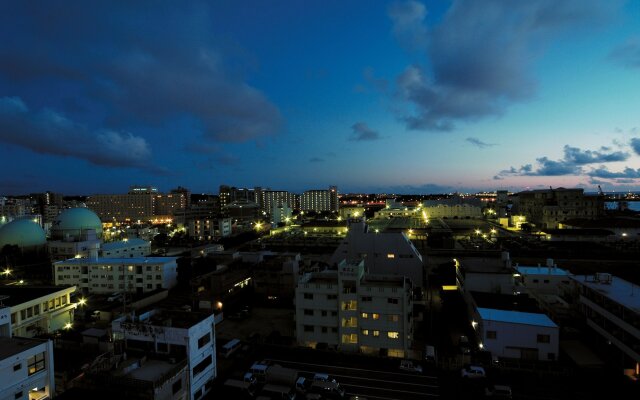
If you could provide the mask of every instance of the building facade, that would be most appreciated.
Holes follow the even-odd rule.
[[[517,206],[517,212],[525,216],[527,220],[541,228],[558,228],[559,224],[566,220],[578,218],[595,219],[604,215],[604,201],[603,197],[596,195],[585,195],[583,189],[571,189],[560,188],[556,189],[551,189],[527,191],[518,193],[516,202]]]
[[[77,286],[82,293],[90,293],[105,294],[117,292],[131,292],[142,293],[158,289],[169,289],[175,286],[177,282],[177,257],[144,257],[142,258],[125,258],[71,259],[54,263],[54,279],[56,285],[70,285]]]
[[[405,357],[413,341],[412,290],[411,280],[401,277],[365,275],[364,262],[350,263],[343,261],[338,267],[337,271],[325,271],[317,273],[307,273],[299,280],[296,292],[296,333],[298,344],[315,348],[320,342],[344,351],[357,351],[370,354],[382,354],[394,357]]]
[[[303,211],[326,212],[338,212],[338,198],[337,187],[333,186],[326,190],[308,190],[303,193],[300,198],[300,209]]]

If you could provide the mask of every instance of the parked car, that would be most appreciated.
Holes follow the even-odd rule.
[[[483,367],[479,366],[470,365],[463,367],[461,370],[461,377],[464,378],[484,378],[486,377],[486,373]]]
[[[326,382],[337,383],[337,381],[332,377],[327,374],[323,373],[317,373],[314,375],[312,380],[315,382]]]
[[[414,364],[413,361],[409,360],[401,360],[400,362],[399,369],[407,372],[418,373],[422,373],[423,371],[422,367],[418,364]]]
[[[512,391],[510,387],[505,385],[491,385],[485,388],[485,396],[500,399],[512,399]]]

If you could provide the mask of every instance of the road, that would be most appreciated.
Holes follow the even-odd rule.
[[[290,368],[298,370],[301,376],[311,377],[315,373],[327,373],[335,378],[345,389],[349,396],[356,395],[366,397],[367,399],[386,400],[425,399],[439,399],[439,390],[438,377],[431,375],[421,375],[398,372],[391,372],[378,370],[348,367],[273,359],[268,359],[274,363]]]

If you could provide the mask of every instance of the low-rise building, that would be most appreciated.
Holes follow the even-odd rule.
[[[327,270],[320,272],[307,273],[300,278],[296,292],[296,333],[298,344],[306,346],[314,347],[321,342],[344,351],[356,351],[375,354],[383,354],[395,357],[406,357],[413,341],[412,286],[409,278],[366,274],[363,260],[355,263],[344,260],[338,266],[338,270]]]
[[[578,303],[580,307],[580,311],[586,320],[586,324],[602,339],[603,346],[609,345],[608,351],[616,351],[620,357],[615,357],[622,363],[626,373],[637,378],[640,376],[640,286],[608,273],[600,273],[593,275],[579,275],[570,277],[578,288]]]
[[[0,399],[32,400],[41,399],[47,399],[53,397],[55,389],[53,354],[53,341],[19,337],[12,338],[12,334],[10,316],[11,312],[9,308],[0,306]]]
[[[15,336],[28,337],[51,333],[64,328],[73,322],[74,314],[77,304],[72,302],[71,297],[76,290],[75,286],[63,288],[55,287],[9,286],[1,286],[0,291],[0,305],[6,306],[10,311],[10,317],[12,331]]]
[[[102,258],[136,258],[148,256],[151,252],[151,242],[137,238],[130,238],[122,241],[111,242],[102,244],[100,247],[99,256]]]
[[[175,286],[177,282],[177,257],[136,257],[134,258],[76,258],[54,263],[54,281],[56,285],[75,285],[84,293],[94,293],[133,292],[141,293],[159,289],[169,289]]]

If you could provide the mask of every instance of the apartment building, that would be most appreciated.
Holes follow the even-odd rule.
[[[177,284],[177,257],[135,257],[133,258],[81,258],[71,259],[54,263],[54,280],[56,285],[70,285],[77,286],[82,293],[106,294],[121,291],[142,293],[158,289],[169,289]]]
[[[333,186],[326,190],[308,190],[303,193],[300,198],[300,209],[304,211],[326,212],[331,211],[338,212],[338,198],[337,187]]]
[[[585,195],[584,190],[579,188],[571,189],[560,188],[554,189],[550,189],[526,191],[518,193],[515,200],[516,211],[525,216],[527,220],[541,228],[553,229],[558,228],[559,224],[567,220],[579,218],[588,219],[594,219],[604,215],[604,201],[602,197],[597,195]]]
[[[55,391],[53,352],[53,341],[19,337],[12,338],[11,321],[10,316],[11,312],[9,308],[0,306],[0,400],[42,400],[52,398]]]
[[[401,277],[365,274],[364,261],[355,263],[344,260],[338,265],[338,270],[326,270],[321,272],[307,273],[300,278],[296,291],[296,330],[297,340],[300,345],[314,347],[321,343],[346,351],[355,351],[371,354],[382,354],[394,357],[405,357],[411,346],[413,338],[412,285],[409,279]]]
[[[607,273],[599,273],[594,275],[578,275],[570,277],[578,289],[578,301],[581,313],[585,317],[587,326],[602,338],[602,342],[610,345],[610,350],[619,353],[619,359],[626,373],[640,377],[640,286]]]

